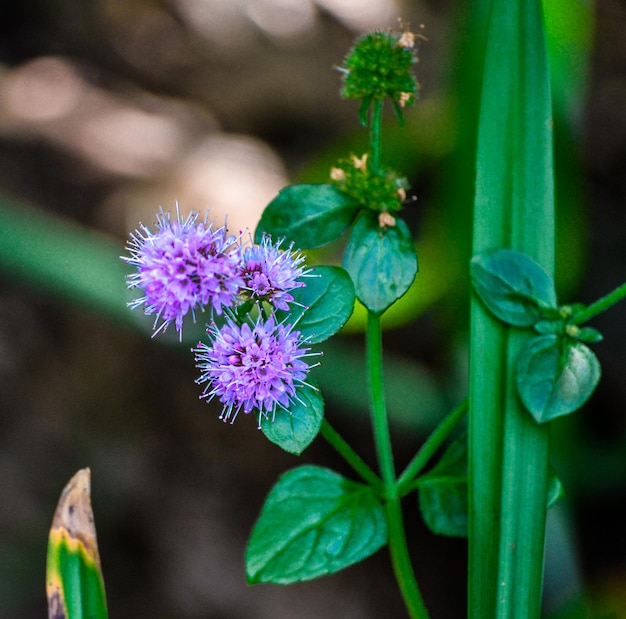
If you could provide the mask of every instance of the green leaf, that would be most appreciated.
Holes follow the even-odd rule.
[[[436,534],[458,537],[468,537],[468,467],[467,434],[463,434],[448,447],[438,464],[427,473],[418,478],[418,491],[420,511],[429,529]],[[546,500],[546,504],[549,509],[564,496],[564,489],[554,469],[550,467]]]
[[[583,405],[590,397],[598,384],[601,374],[600,365],[594,353],[584,344],[569,338],[552,335],[542,335],[531,339],[520,352],[516,367],[516,383],[521,400],[538,423],[543,423],[555,418],[572,413]]]
[[[405,222],[398,218],[393,226],[380,227],[377,213],[367,211],[362,214],[354,225],[344,257],[344,266],[354,281],[357,298],[370,310],[376,313],[381,313],[395,301],[406,293],[414,279],[418,269],[417,257],[412,236]]]
[[[384,508],[370,487],[350,481],[330,470],[314,466],[303,466],[285,473],[270,492],[251,534],[246,551],[246,572],[249,583],[269,582],[283,584],[304,581],[336,572],[373,554],[387,542],[387,527]]]
[[[279,322],[285,320],[296,325],[297,329],[309,343],[319,343],[325,341],[340,330],[348,320],[353,312],[355,299],[354,287],[351,278],[345,270],[339,267],[331,266],[317,266],[311,270],[311,275],[303,279],[307,285],[292,291],[295,302],[302,307],[295,306],[290,312],[276,311]]]
[[[468,521],[467,436],[463,435],[457,439],[449,446],[436,466],[418,479],[419,506],[425,522],[434,533],[448,536],[467,537]]]
[[[565,496],[565,491],[561,481],[552,466],[550,466],[548,481],[547,498],[547,507],[550,508],[553,506]]]
[[[601,342],[603,339],[603,335],[599,331],[594,328],[590,327],[584,327],[580,328],[576,334],[575,339],[587,343],[592,343],[590,344]]]
[[[524,254],[513,250],[501,249],[474,256],[471,261],[470,271],[474,289],[482,301],[492,314],[505,323],[520,327],[531,327],[541,319],[546,309],[555,307],[557,302],[554,286],[551,278],[541,266]]]
[[[263,233],[269,234],[276,239],[285,237],[288,241],[293,241],[297,247],[304,249],[323,246],[339,238],[355,218],[360,206],[354,203],[332,184],[299,184],[284,187],[265,209],[255,232],[255,242],[260,243]]]
[[[564,319],[558,319],[556,320],[541,320],[534,324],[534,328],[536,332],[543,335],[545,334],[562,335],[565,333],[566,323]]]
[[[358,114],[360,123],[365,127],[367,127],[368,123],[369,110],[372,100],[372,96],[365,96],[362,100],[360,105]]]
[[[534,619],[540,616],[544,559],[549,427],[529,422],[528,414],[519,397],[514,379],[514,363],[531,333],[505,328],[493,316],[477,295],[473,295],[471,317],[469,442],[470,493],[468,618],[514,617],[518,619]],[[472,3],[469,18],[478,17],[474,24],[488,27],[473,29],[465,53],[487,52],[474,67],[483,73],[476,159],[473,241],[473,254],[480,255],[496,248],[512,248],[531,256],[553,277],[554,270],[554,156],[552,146],[553,117],[548,64],[545,49],[542,9],[539,0],[490,0]],[[477,79],[476,72],[468,75],[468,83]]]
[[[289,453],[300,455],[311,443],[319,433],[323,418],[324,410],[324,402],[319,390],[313,386],[303,385],[297,389],[296,396],[289,410],[279,409],[276,413],[273,421],[267,418],[261,418],[261,429],[268,439]]]
[[[46,590],[48,602],[48,615],[50,619],[107,619],[108,615],[105,590],[97,543],[94,519],[91,503],[90,469],[82,469],[75,474],[65,487],[60,497],[49,534],[46,575]]]

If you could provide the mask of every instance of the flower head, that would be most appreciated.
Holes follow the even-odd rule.
[[[198,222],[198,212],[193,212],[182,220],[177,207],[177,219],[172,221],[170,215],[162,211],[157,217],[157,229],[154,233],[143,225],[132,235],[127,247],[131,255],[121,259],[138,268],[136,272],[128,276],[128,289],[139,288],[144,294],[129,304],[132,308],[143,306],[145,315],[155,314],[155,335],[174,321],[176,330],[182,335],[183,318],[190,312],[195,320],[195,311],[211,307],[217,314],[221,314],[224,307],[231,307],[235,303],[243,282],[240,272],[240,250],[235,238],[227,235],[226,227],[214,229],[213,224],[206,220]],[[157,328],[159,319],[162,324]]]
[[[373,170],[368,164],[368,157],[366,153],[359,157],[353,155],[348,159],[340,159],[331,170],[331,181],[347,196],[356,203],[366,205],[371,209],[382,212],[392,212],[401,210],[406,199],[406,190],[409,186],[406,178],[400,176],[392,170],[379,166],[379,170]]]
[[[303,359],[308,351],[298,332],[290,326],[278,323],[273,316],[266,320],[259,317],[255,323],[244,322],[241,326],[227,316],[225,325],[219,327],[212,323],[207,332],[211,340],[210,344],[199,343],[195,350],[197,366],[201,371],[197,384],[207,383],[202,396],[209,399],[217,397],[224,406],[220,419],[233,422],[241,409],[246,414],[257,410],[259,426],[263,417],[274,417],[277,407],[287,409],[290,403],[296,396],[296,386],[304,382],[310,368]]]
[[[281,249],[282,239],[273,244],[269,236],[264,234],[260,244],[249,247],[243,250],[242,265],[242,270],[244,282],[244,291],[252,300],[257,302],[266,301],[278,309],[289,311],[289,303],[293,302],[294,298],[289,291],[302,286],[305,284],[296,280],[309,272],[303,265],[305,258],[301,253],[293,250],[293,243],[286,249]]]
[[[345,99],[362,99],[367,108],[372,100],[381,100],[388,96],[395,105],[403,106],[414,102],[419,90],[418,85],[412,71],[416,61],[415,52],[415,35],[405,31],[400,37],[390,32],[377,31],[361,36],[350,51],[343,63],[344,84],[341,93]]]

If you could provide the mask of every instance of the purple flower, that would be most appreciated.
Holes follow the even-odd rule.
[[[177,207],[177,220],[171,221],[170,215],[161,211],[157,218],[157,231],[153,233],[143,225],[132,235],[127,247],[132,256],[121,258],[126,262],[137,267],[137,272],[128,276],[128,289],[139,288],[144,294],[129,304],[131,308],[142,306],[146,315],[156,314],[154,326],[156,334],[173,322],[182,339],[183,318],[190,312],[195,322],[195,311],[210,307],[219,315],[225,307],[234,306],[244,282],[240,273],[241,257],[240,249],[234,237],[228,235],[225,227],[216,229],[206,220],[198,222],[198,212],[192,212],[183,221]],[[159,319],[162,324],[157,328]]]
[[[310,368],[304,359],[309,349],[304,347],[300,334],[291,327],[277,322],[274,317],[264,320],[259,317],[255,323],[244,322],[241,326],[228,316],[225,324],[220,327],[212,323],[207,332],[211,340],[210,346],[200,342],[195,350],[197,366],[201,371],[197,384],[207,383],[201,397],[210,399],[217,397],[224,406],[220,419],[233,422],[241,409],[246,415],[256,410],[260,427],[261,417],[273,418],[277,408],[288,409],[291,401],[296,398],[296,386],[304,382]]]
[[[243,252],[243,268],[244,288],[250,299],[256,302],[266,301],[278,309],[289,311],[289,303],[294,302],[294,297],[288,292],[305,284],[296,280],[309,272],[303,265],[305,258],[300,252],[293,250],[293,243],[285,250],[279,249],[284,239],[272,244],[270,236],[264,235],[260,244],[246,248]]]

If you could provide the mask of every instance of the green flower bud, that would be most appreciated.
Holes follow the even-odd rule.
[[[418,95],[419,87],[412,69],[417,60],[415,53],[415,40],[417,36],[410,32],[406,32],[399,36],[390,32],[376,31],[360,37],[346,57],[340,70],[344,73],[344,83],[340,94],[346,99],[362,99],[361,120],[365,121],[369,106],[373,100],[383,100],[386,96],[390,98],[399,117],[402,121],[401,108],[414,103]]]
[[[408,187],[407,180],[391,170],[382,168],[379,173],[375,173],[368,165],[368,157],[365,153],[360,158],[353,155],[350,159],[342,159],[331,169],[330,176],[332,182],[345,194],[358,203],[369,209],[381,212],[394,212],[400,210],[406,198],[406,191]]]

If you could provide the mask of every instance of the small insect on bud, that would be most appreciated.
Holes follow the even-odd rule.
[[[378,220],[379,220],[379,228],[396,227],[396,220],[388,211],[384,211],[379,214]]]

